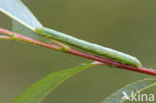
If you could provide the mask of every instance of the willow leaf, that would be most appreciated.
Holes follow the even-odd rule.
[[[50,74],[38,81],[28,88],[23,92],[16,98],[15,99],[12,103],[40,103],[41,101],[42,100],[51,92],[59,85],[65,80],[76,74],[81,71],[93,66],[95,65],[91,63],[88,64],[85,64],[69,69],[64,70]]]
[[[141,80],[134,83],[132,83],[117,91],[110,96],[103,100],[101,103],[122,103],[127,100],[130,100],[132,95],[132,91],[134,95],[135,94],[151,87],[156,85],[156,80],[155,78],[151,78],[149,79]]]

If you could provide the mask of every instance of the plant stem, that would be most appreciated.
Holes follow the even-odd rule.
[[[70,48],[70,49],[66,51],[62,51],[62,47],[61,47],[47,43],[42,42],[28,37],[24,36],[23,35],[12,32],[5,29],[0,28],[0,33],[2,33],[7,35],[9,36],[0,36],[0,39],[18,40],[26,42],[31,43],[44,47],[52,49],[59,51],[66,52],[66,53],[78,56],[89,59],[96,61],[97,61],[99,62],[94,62],[95,65],[105,65],[103,66],[109,65],[114,66],[114,67],[123,69],[137,72],[151,75],[156,76],[156,70],[154,70],[146,68],[143,67],[139,68],[132,66],[119,63],[115,61],[110,60],[105,58],[100,57],[90,54],[74,49]]]
[[[98,61],[100,62],[93,63],[99,65],[104,65],[104,66],[108,65],[116,67],[121,69],[125,69],[128,70],[142,73],[156,76],[156,70],[154,70],[146,68],[143,67],[139,68],[132,66],[119,63],[115,61],[109,60],[105,58],[100,57],[93,55],[82,52],[74,49],[72,49],[67,52],[70,54],[71,54],[79,56],[93,60]]]
[[[52,45],[48,43],[41,42],[37,40],[24,36],[23,35],[12,32],[5,29],[0,28],[0,32],[9,36],[11,37],[9,37],[5,36],[5,37],[6,37],[11,40],[18,40],[31,43],[45,47],[57,50],[60,50],[60,47],[53,45]],[[2,36],[1,35],[2,38],[0,38],[1,39],[3,39],[4,36]]]
[[[151,69],[142,67],[138,69],[138,68],[128,65],[124,65],[119,63],[115,63],[115,65],[113,61],[112,63],[114,64],[111,64],[120,69],[123,69],[137,72],[146,74],[156,76],[156,70]],[[97,65],[102,65],[106,66],[106,63],[97,62],[93,63]]]
[[[1,35],[0,38],[1,39],[7,40],[11,40],[12,38],[8,36]]]

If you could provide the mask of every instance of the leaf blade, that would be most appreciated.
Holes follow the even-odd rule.
[[[37,19],[31,12],[21,1],[22,0],[0,0],[0,11],[12,18],[14,20],[15,20],[21,24],[34,31],[34,29],[38,27],[42,27],[41,23],[37,20]]]
[[[114,93],[110,96],[103,100],[101,103],[122,103],[127,99],[121,99],[124,95],[123,96],[123,91],[128,95],[126,96],[131,97],[131,91],[133,91],[135,93],[139,91],[142,91],[146,89],[156,85],[156,79],[154,78],[149,78],[151,79],[146,79],[135,82],[128,85],[121,89],[120,89]]]
[[[33,14],[23,3],[21,0],[0,0],[0,11],[8,16],[12,19],[12,28],[13,32],[15,32],[34,39],[42,41],[49,43],[51,43],[49,39],[40,35],[35,32],[35,29],[38,27],[42,27],[42,25]]]
[[[95,64],[90,63],[88,64],[84,64],[77,67],[72,68],[50,74],[43,78],[37,82],[35,83],[23,92],[16,98],[14,100],[12,103],[40,103],[40,101],[44,99],[45,95],[46,96],[52,91],[60,84],[65,80],[81,71],[86,69],[95,65]]]

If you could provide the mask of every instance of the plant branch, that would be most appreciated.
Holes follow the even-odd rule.
[[[133,71],[142,73],[156,76],[156,70],[154,70],[146,68],[143,67],[139,68],[133,66],[122,64],[118,62],[114,61],[104,58],[89,54],[82,52],[74,49],[70,49],[72,50],[68,51],[69,54],[71,54],[87,58],[93,60],[98,61],[100,62],[96,62],[93,64],[101,65],[105,65],[103,66],[109,65],[107,66],[112,66],[122,69]]]
[[[0,35],[0,39],[11,40],[12,38],[8,36]]]
[[[156,76],[156,70],[154,70],[146,68],[143,67],[139,68],[132,66],[119,63],[115,61],[110,60],[105,58],[100,57],[90,54],[80,51],[79,51],[75,49],[70,48],[69,50],[65,50],[61,49],[64,47],[57,46],[52,44],[42,42],[28,37],[12,32],[5,29],[0,28],[0,33],[2,33],[7,35],[9,36],[0,36],[0,39],[18,40],[26,42],[31,43],[44,47],[52,49],[63,52],[67,52],[66,53],[78,56],[89,59],[96,61],[97,61],[99,62],[94,62],[95,65],[102,65],[106,66],[107,65],[114,66],[114,67],[123,69],[137,72],[151,75]]]
[[[115,64],[112,62],[114,64],[111,64],[120,69],[123,69],[137,72],[151,75],[156,76],[156,70],[151,69],[142,67],[138,69],[138,68],[128,65],[123,65],[119,63],[120,64]],[[97,62],[93,63],[97,65],[102,65],[106,66],[106,63]]]
[[[40,42],[40,41],[27,37],[13,32],[9,31],[5,29],[0,28],[0,33],[2,33],[7,35],[9,35],[4,37],[7,38],[11,40],[18,40],[31,43],[45,47],[50,48],[56,50],[60,50],[61,48],[57,46],[49,44],[49,43]],[[1,36],[2,38],[1,39],[5,38],[3,37],[5,36]]]

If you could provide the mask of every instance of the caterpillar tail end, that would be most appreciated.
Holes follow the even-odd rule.
[[[132,62],[133,66],[136,66],[138,69],[142,67],[142,65],[140,61],[136,58],[134,58],[134,60]]]
[[[142,65],[140,61],[138,60],[136,61],[137,65],[136,67],[138,68],[138,69],[142,67]]]

